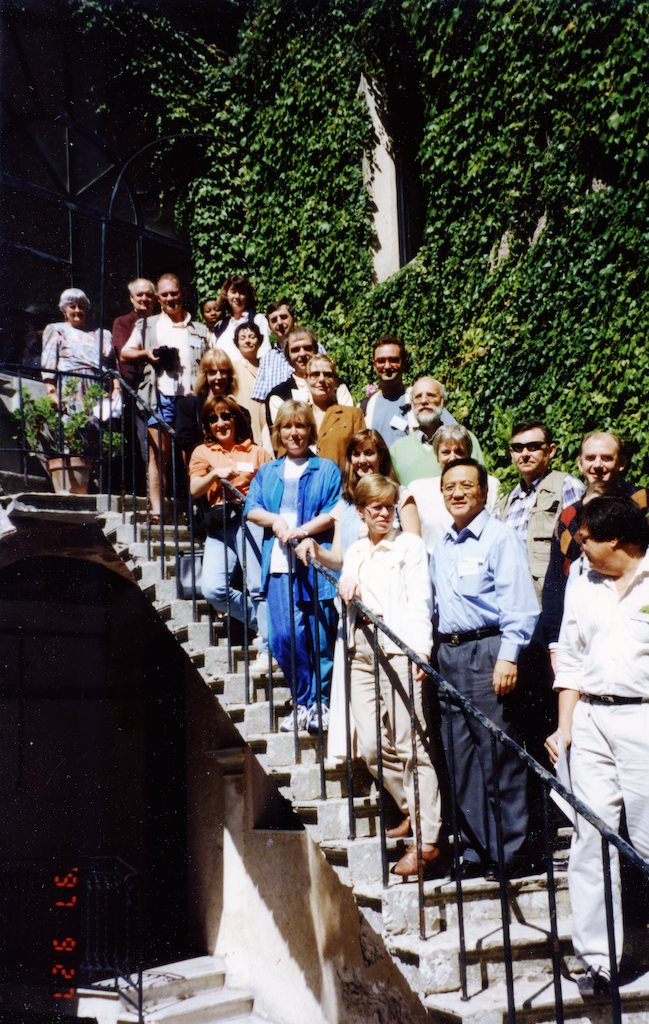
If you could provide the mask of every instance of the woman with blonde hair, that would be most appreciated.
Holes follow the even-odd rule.
[[[196,382],[196,392],[177,398],[175,423],[176,441],[188,458],[196,446],[204,439],[201,419],[203,407],[208,395],[216,397],[231,395],[236,391],[237,379],[232,362],[225,352],[211,348],[202,357],[199,364]]]
[[[252,482],[246,505],[247,521],[263,526],[265,533],[262,554],[262,591],[267,598],[270,648],[286,679],[293,682],[294,705],[291,713],[281,726],[282,731],[291,731],[297,721],[297,728],[317,732],[320,721],[327,729],[329,696],[337,618],[334,604],[335,586],[323,578],[319,578],[319,606],[316,614],[313,606],[314,568],[297,561],[292,593],[288,587],[289,557],[288,547],[293,540],[302,542],[316,535],[322,548],[330,547],[333,534],[332,512],[341,496],[341,479],[339,470],[331,461],[314,455],[310,448],[316,438],[316,428],[312,412],[306,403],[288,400],[280,408],[273,427],[273,444],[285,452],[282,457],[263,466]],[[294,624],[295,650],[295,679],[292,670],[291,620]]]
[[[338,404],[336,395],[340,381],[334,364],[331,358],[323,353],[310,357],[306,367],[306,378],[311,396],[312,408],[317,429],[317,448],[318,454],[335,462],[339,467],[343,466],[347,446],[351,436],[366,426],[362,411],[357,407]]]
[[[375,430],[368,428],[356,432],[348,442],[342,474],[343,484],[341,499],[333,511],[334,535],[330,546],[322,546],[313,538],[299,545],[295,552],[306,562],[313,557],[334,572],[341,569],[345,553],[354,542],[367,534],[367,528],[356,508],[354,494],[359,481],[372,474],[379,473],[393,482],[397,488],[398,494],[395,516],[395,527],[418,536],[420,532],[420,522],[417,507],[410,491],[399,485],[394,473],[388,448],[382,436]],[[328,757],[332,764],[347,758],[345,722],[348,712],[345,697],[344,671],[345,667],[344,647],[342,629],[339,628],[336,642],[332,678],[330,708],[330,727],[328,741]],[[355,749],[355,732],[352,726],[352,756]]]
[[[374,627],[357,614],[355,606],[351,604],[348,622],[348,640],[351,653],[351,705],[361,752],[371,773],[377,777],[377,714],[380,724],[383,783],[401,810],[403,821],[387,835],[403,838],[414,831],[417,820],[421,829],[421,863],[414,843],[392,870],[401,877],[417,876],[420,866],[427,869],[440,855],[441,807],[438,779],[432,762],[423,707],[422,682],[413,682],[416,763],[413,756],[408,658],[382,631],[378,635],[379,707],[376,702]],[[350,546],[346,552],[339,589],[342,599],[348,603],[356,596],[426,662],[432,650],[432,590],[424,542],[413,534],[393,529],[399,491],[397,483],[378,474],[369,474],[359,481],[354,491],[357,513],[367,527],[367,535]],[[418,808],[414,799],[418,781]]]

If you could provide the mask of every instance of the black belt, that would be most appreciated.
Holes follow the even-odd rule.
[[[496,626],[492,626],[461,633],[439,634],[438,638],[441,643],[456,646],[469,642],[478,640],[484,638],[500,635],[500,629]]]
[[[616,696],[612,695],[594,695],[581,693],[580,699],[589,704],[598,705],[636,705],[644,703],[649,703],[649,698]]]

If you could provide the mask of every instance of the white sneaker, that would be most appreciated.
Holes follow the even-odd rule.
[[[292,710],[289,715],[285,718],[280,727],[280,732],[292,732],[294,729],[294,721],[297,714],[297,727],[298,731],[306,730],[308,718],[308,711],[306,707],[302,705],[297,705],[297,709]]]
[[[318,705],[316,702],[308,710],[308,719],[306,727],[309,733],[317,735],[319,726]],[[323,732],[328,731],[329,717],[329,711],[328,706],[320,703],[322,727]]]
[[[267,651],[265,652],[260,651],[254,659],[249,662],[249,675],[251,678],[258,679],[268,674],[269,656]]]

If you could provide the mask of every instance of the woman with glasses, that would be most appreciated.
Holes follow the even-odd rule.
[[[420,806],[415,805],[415,780],[408,659],[399,646],[378,631],[379,705],[376,701],[374,628],[351,604],[348,621],[348,639],[351,656],[351,702],[360,751],[374,777],[378,775],[377,716],[380,734],[383,783],[402,813],[402,821],[386,834],[401,838],[416,832],[416,822],[419,817],[422,867],[426,870],[440,855],[441,808],[438,779],[432,763],[423,706],[422,682],[414,680],[412,709],[415,719],[416,766]],[[345,555],[339,590],[344,602],[359,599],[426,662],[432,650],[432,591],[425,548],[420,537],[393,529],[398,497],[398,484],[378,474],[371,474],[360,480],[355,490],[356,511],[367,528],[367,536],[353,543]],[[401,877],[416,875],[421,863],[414,843],[392,870]]]
[[[203,595],[218,611],[227,612],[242,623],[246,617],[251,629],[258,631],[257,645],[259,656],[252,671],[264,668],[267,662],[267,632],[265,607],[260,590],[262,529],[244,522],[242,505],[223,486],[223,480],[246,495],[255,473],[272,458],[264,449],[252,442],[250,424],[243,411],[231,396],[208,396],[205,401],[201,415],[205,441],[193,451],[189,466],[190,490],[193,498],[202,499],[207,506],[204,518],[206,536],[201,585]],[[234,572],[242,566],[244,542],[246,546],[246,579],[242,590],[233,585]]]
[[[312,557],[334,571],[340,571],[346,551],[354,542],[367,535],[367,528],[355,505],[355,489],[362,479],[377,473],[391,480],[399,489],[394,522],[396,528],[416,535],[420,534],[420,519],[413,495],[408,489],[399,485],[393,470],[389,450],[383,438],[376,430],[365,428],[355,433],[348,441],[342,475],[343,482],[342,497],[333,511],[334,533],[331,546],[321,545],[313,538],[302,541],[296,549],[296,554],[306,565]],[[349,713],[345,697],[345,658],[342,625],[340,622],[335,649],[331,689],[329,734],[327,754],[330,762],[336,763],[347,759],[346,718]],[[351,742],[351,755],[356,753],[356,738],[352,719]]]
[[[358,407],[339,405],[335,394],[340,383],[333,361],[323,353],[314,356],[307,362],[306,377],[311,397],[313,413],[317,430],[317,448],[318,454],[333,461],[342,469],[348,442],[352,435],[366,426],[362,411]]]
[[[412,480],[408,486],[413,495],[420,513],[422,535],[429,556],[436,544],[452,525],[452,518],[445,505],[441,490],[441,476]],[[433,437],[432,448],[442,471],[447,464],[458,459],[471,457],[472,441],[469,431],[463,426],[457,423],[439,427]],[[493,514],[497,507],[499,489],[500,485],[498,479],[490,475],[488,480],[487,510]]]

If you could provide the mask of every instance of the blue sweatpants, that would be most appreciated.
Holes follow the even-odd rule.
[[[296,674],[295,684],[292,688],[297,704],[309,707],[317,702],[316,667],[316,628],[319,636],[320,659],[321,701],[328,706],[333,665],[333,655],[337,626],[337,613],[333,600],[324,600],[319,603],[316,623],[312,603],[305,605],[294,603]],[[285,679],[290,687],[292,676],[291,647],[291,619],[288,574],[271,574],[268,581],[267,606],[270,648],[281,669]]]

